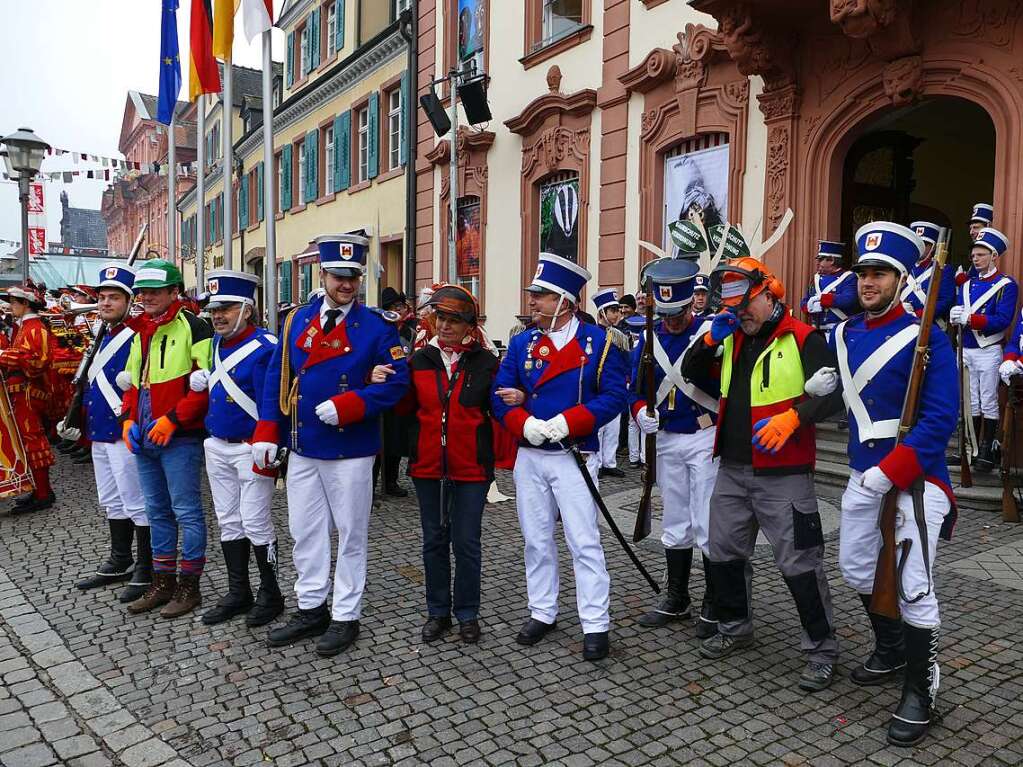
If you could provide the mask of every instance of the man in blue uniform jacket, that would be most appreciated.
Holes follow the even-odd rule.
[[[838,374],[827,368],[807,384],[806,391],[813,396],[831,394],[839,377],[848,412],[850,478],[841,503],[839,563],[845,580],[858,592],[872,625],[876,644],[871,656],[851,672],[852,681],[860,685],[879,685],[893,681],[898,671],[905,668],[902,698],[890,722],[887,739],[895,746],[912,746],[924,737],[931,721],[939,677],[937,651],[940,616],[932,581],[938,536],[949,537],[955,517],[954,503],[944,452],[958,420],[958,402],[947,391],[956,374],[956,359],[947,336],[936,327],[930,333],[930,352],[915,423],[899,444],[895,443],[919,331],[919,320],[902,305],[900,294],[908,273],[924,252],[924,241],[913,231],[896,223],[872,222],[856,232],[860,256],[854,268],[858,278],[858,295],[866,313],[838,325],[831,340],[838,362]],[[883,496],[894,487],[899,489],[896,542],[910,542],[900,569],[900,621],[869,613],[880,540],[877,519]],[[913,509],[921,507],[924,523],[918,525]]]
[[[933,258],[934,250],[941,230],[936,224],[925,221],[916,221],[909,226],[925,244],[923,256],[912,265],[906,283],[901,292],[900,297],[904,304],[915,313],[917,317],[921,317],[935,266]],[[943,328],[955,299],[956,287],[953,269],[949,263],[943,267],[935,316]]]
[[[122,391],[117,379],[125,367],[135,332],[128,312],[133,299],[134,272],[122,262],[111,262],[101,268],[98,289],[98,313],[109,328],[87,372],[88,388],[83,398],[86,433],[91,442],[92,459],[100,505],[106,511],[111,543],[109,556],[93,575],[78,582],[77,587],[84,590],[127,580],[128,584],[120,596],[121,603],[131,603],[141,596],[152,583],[152,556],[150,530],[135,457],[122,440],[120,423]],[[67,430],[62,422],[57,428],[63,437],[77,441],[81,436],[78,429]],[[132,559],[132,535],[136,539],[137,557]]]
[[[811,317],[811,323],[827,337],[836,324],[859,312],[859,306],[856,295],[856,280],[852,273],[843,269],[841,263],[845,243],[820,240],[816,257],[817,271],[802,301],[802,308]]]
[[[284,604],[277,580],[277,542],[270,509],[277,471],[254,468],[250,441],[258,419],[258,402],[262,399],[267,367],[277,345],[276,336],[254,324],[255,294],[260,281],[257,276],[240,271],[216,270],[206,274],[207,305],[215,332],[212,348],[212,370],[201,368],[190,375],[190,388],[194,391],[210,390],[205,426],[209,436],[204,442],[205,462],[228,575],[228,592],[202,618],[204,625],[215,625],[245,612],[248,627],[265,626],[283,611]],[[257,597],[254,601],[249,580],[249,553],[254,550],[261,580]]]
[[[1015,280],[998,269],[998,260],[1008,249],[1008,238],[996,229],[988,227],[982,229],[972,247],[971,255],[974,269],[959,288],[957,303],[950,311],[950,322],[962,327],[963,361],[968,370],[971,410],[980,447],[974,465],[979,472],[990,472],[994,466],[993,442],[999,425],[998,372],[1002,360],[1005,338],[1014,319],[1018,297],[1018,286]]]
[[[568,448],[574,443],[588,455],[587,465],[596,484],[598,428],[618,417],[626,406],[625,357],[603,328],[578,321],[574,314],[580,292],[591,276],[585,269],[559,256],[541,252],[537,272],[529,288],[529,306],[540,327],[513,336],[496,378],[493,402],[495,416],[521,441],[514,470],[518,516],[525,541],[525,560],[530,616],[515,639],[521,645],[534,645],[557,625],[559,583],[558,556],[554,533],[559,514],[574,567],[578,612],[584,634],[583,657],[591,661],[606,657],[609,651],[609,579],[599,533],[598,508]]]
[[[327,235],[317,238],[324,294],[289,314],[268,370],[259,421],[253,437],[253,459],[259,469],[273,465],[281,447],[289,448],[287,483],[290,531],[293,537],[298,611],[286,625],[269,632],[269,646],[283,646],[305,637],[320,636],[315,650],[322,656],[336,655],[351,645],[358,635],[365,578],[369,515],[372,502],[372,464],[381,447],[381,414],[400,400],[409,384],[407,361],[396,327],[381,311],[362,306],[357,299],[366,261],[368,240],[354,235]],[[332,529],[337,529],[338,547],[332,606],[328,607]],[[393,365],[394,372],[384,383],[372,384],[368,380],[375,365]]]

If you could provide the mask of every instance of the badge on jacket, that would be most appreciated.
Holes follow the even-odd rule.
[[[399,345],[400,346],[395,346],[390,349],[390,353],[393,360],[398,360],[402,359],[406,357],[406,353],[403,347]]]

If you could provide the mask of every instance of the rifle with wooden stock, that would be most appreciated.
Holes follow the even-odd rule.
[[[960,483],[963,488],[972,488],[972,474],[970,464],[974,446],[969,435],[971,422],[970,410],[970,394],[967,376],[967,370],[964,365],[963,352],[964,328],[960,325],[956,331],[957,347],[959,410],[958,448],[960,459]]]
[[[936,309],[942,274],[948,251],[948,229],[943,229],[935,248],[934,260],[935,264],[920,321],[920,328],[914,352],[911,371],[896,437],[896,444],[900,444],[916,423],[923,383],[928,362],[930,336],[935,321]],[[881,546],[877,560],[870,607],[870,613],[896,620],[900,617],[899,601],[902,591],[899,575],[900,569],[897,554],[900,547],[895,538],[898,497],[901,491],[893,486],[883,497],[878,522],[881,535]],[[929,557],[925,522],[920,532],[924,559]],[[923,479],[919,478],[911,489],[912,493],[922,499]],[[914,511],[919,528],[923,512],[922,506],[914,501]],[[910,552],[911,541],[905,540],[901,545],[903,561]]]
[[[1020,523],[1019,507],[1016,497],[1015,480],[1013,474],[1013,455],[1015,447],[1015,411],[1017,391],[1015,386],[1011,382],[1007,387],[1007,394],[1005,407],[1002,417],[1001,430],[1002,436],[1000,470],[1000,478],[1002,485],[1002,521]]]
[[[98,352],[104,337],[109,329],[107,323],[103,322],[96,334],[89,349],[84,356],[71,383],[74,387],[74,393],[63,422],[63,427],[69,429],[81,429],[83,425],[83,412],[82,405],[85,391],[89,386],[88,372],[93,360]],[[127,265],[131,267],[137,259],[145,239],[149,224],[145,223],[142,227],[127,259]]]
[[[656,402],[654,344],[654,302],[652,294],[652,280],[647,276],[644,289],[646,293],[645,312],[645,334],[643,350],[640,362],[637,389],[642,385],[645,399],[647,416],[653,417],[656,411]],[[633,534],[633,541],[638,543],[650,535],[652,522],[652,492],[656,479],[656,433],[646,435],[644,444],[645,464],[643,475],[643,491],[636,518]]]

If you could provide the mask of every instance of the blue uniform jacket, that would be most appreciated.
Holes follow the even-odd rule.
[[[1003,360],[1018,360],[1023,359],[1023,309],[1017,315],[1017,320],[1010,341],[1005,347],[1003,356]]]
[[[896,448],[895,438],[863,438],[855,407],[848,407],[849,433],[848,454],[850,467],[861,472],[878,465],[898,488],[905,490],[921,476],[942,486],[951,499],[949,475],[945,460],[945,451],[958,420],[958,398],[949,394],[957,375],[956,358],[947,335],[935,325],[930,333],[930,358],[923,383],[917,421],[901,444]],[[916,335],[911,333],[907,341],[892,358],[870,377],[858,395],[872,423],[894,420],[897,428],[911,371]],[[877,348],[908,327],[920,327],[916,317],[907,313],[900,304],[879,319],[869,320],[864,313],[842,325],[842,341],[845,346],[849,372],[852,376]],[[839,340],[837,328],[829,343],[838,354]],[[855,392],[851,392],[842,376],[847,406]],[[839,370],[843,361],[839,355]]]
[[[119,419],[121,412],[121,391],[115,383],[116,376],[125,369],[131,346],[131,340],[135,331],[122,323],[113,328],[105,335],[89,372],[90,385],[83,398],[83,403],[86,409],[86,434],[91,441],[114,443],[122,439],[122,429]],[[96,362],[112,344],[120,346],[93,376],[92,368],[96,368]],[[104,389],[113,396],[111,402],[104,394]],[[111,406],[116,402],[116,410]]]
[[[1018,295],[1018,286],[1015,280],[997,271],[987,278],[979,278],[974,275],[958,288],[957,298],[959,305],[966,305],[967,295],[971,303],[979,299],[1001,280],[1006,280],[1004,286],[980,307],[975,307],[970,316],[967,331],[963,333],[963,348],[981,348],[975,333],[984,336],[996,335],[1007,330],[1015,317]]]
[[[907,286],[903,289],[902,300],[911,306],[918,317],[922,314],[923,308],[927,293],[930,289],[931,275],[929,274],[923,280],[919,278],[933,266],[933,260],[929,258],[926,262],[914,264],[911,270],[912,277],[918,280],[918,293]],[[955,301],[956,295],[956,287],[954,271],[951,265],[946,264],[943,268],[936,307],[936,318],[947,320],[949,312]]]
[[[860,312],[857,291],[856,275],[848,271],[843,271],[830,275],[819,275],[819,280],[823,312],[807,313],[807,302],[810,297],[817,295],[816,284],[818,276],[813,277],[800,306],[811,318],[814,325],[818,327],[831,327],[844,319]],[[839,282],[839,286],[827,294],[823,292],[835,282]]]
[[[380,416],[402,398],[409,384],[407,359],[395,325],[385,320],[378,311],[356,303],[343,321],[326,336],[321,330],[320,313],[323,296],[295,310],[288,335],[278,343],[268,368],[258,424],[252,439],[287,446],[296,453],[309,458],[333,460],[375,455],[381,448]],[[285,349],[290,359],[283,386],[297,379],[294,416],[285,415],[281,410],[280,395],[283,360]],[[323,423],[315,412],[316,406],[329,399],[336,405],[339,416],[339,426]],[[396,372],[381,384],[368,383],[373,366],[391,364]]]
[[[494,388],[517,388],[525,391],[526,399],[522,406],[510,407],[494,394],[492,400],[494,414],[519,440],[523,441],[523,425],[530,415],[545,421],[563,413],[570,429],[569,439],[577,443],[583,451],[595,451],[597,447],[597,429],[621,415],[626,405],[626,354],[609,342],[605,330],[595,325],[580,322],[574,338],[559,351],[541,330],[533,329],[514,336],[497,374]],[[543,449],[560,450],[561,445],[544,443]]]
[[[226,342],[219,335],[213,339],[212,360],[227,361],[235,353],[255,340],[259,346],[227,371],[238,388],[258,406],[263,398],[267,369],[277,344],[277,338],[265,329],[251,326],[248,330]],[[230,394],[223,384],[218,382],[211,386],[209,392],[209,404],[205,422],[206,429],[213,436],[225,440],[250,440],[257,422]]]
[[[657,407],[661,429],[672,433],[692,434],[716,422],[718,414],[689,398],[685,393],[675,388]],[[666,331],[660,322],[655,327],[655,332],[672,364],[676,364],[691,344],[694,337],[700,338],[710,327],[702,327],[702,318],[694,318],[681,334],[672,334]],[[628,395],[632,415],[646,407],[645,391],[647,386],[639,379],[639,368],[645,342],[645,332],[631,354],[631,381],[636,382],[643,390],[638,392],[636,385],[630,386]],[[720,399],[719,370],[709,370],[697,380],[688,381],[715,401]],[[663,369],[654,361],[654,390],[657,391],[665,377]],[[706,415],[710,420],[704,419],[704,425],[699,424],[700,417]]]

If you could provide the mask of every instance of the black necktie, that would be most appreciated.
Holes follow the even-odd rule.
[[[340,309],[331,309],[326,311],[327,321],[323,328],[323,333],[328,334],[335,329],[340,314],[342,313]]]

